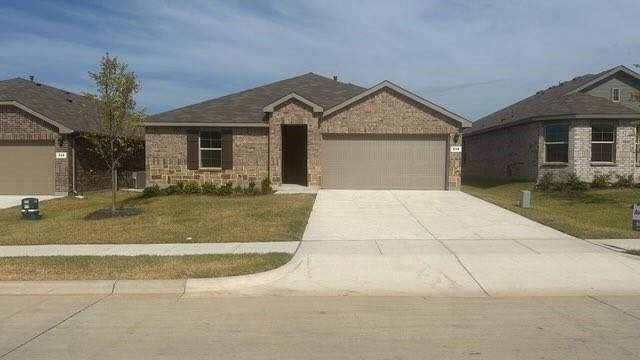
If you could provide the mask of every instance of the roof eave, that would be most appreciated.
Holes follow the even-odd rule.
[[[502,124],[476,130],[472,130],[464,134],[465,136],[469,136],[506,128],[536,121],[551,121],[564,120],[587,119],[640,119],[640,113],[586,113],[582,114],[566,114],[554,115],[534,116],[517,120]]]
[[[269,125],[263,122],[232,123],[220,122],[169,122],[153,121],[146,121],[141,124],[145,127],[268,127]]]
[[[352,97],[337,105],[336,105],[324,112],[325,117],[330,115],[374,93],[384,88],[388,88],[405,96],[433,110],[443,114],[448,117],[456,121],[460,122],[462,128],[469,128],[473,124],[468,120],[462,117],[417,95],[396,85],[388,80],[384,80],[376,85]]]
[[[18,102],[13,100],[11,101],[0,101],[0,105],[13,106],[18,108],[44,121],[45,122],[58,128],[58,132],[61,134],[70,134],[74,132],[74,130],[58,122],[53,120],[46,116]]]

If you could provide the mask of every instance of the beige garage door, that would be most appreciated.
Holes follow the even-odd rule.
[[[346,189],[427,189],[440,190],[445,189],[446,138],[437,136],[411,135],[363,135],[323,134],[321,157],[322,175],[322,184],[323,188]]]
[[[55,155],[53,142],[39,141],[0,141],[0,194],[53,194],[55,191]]]

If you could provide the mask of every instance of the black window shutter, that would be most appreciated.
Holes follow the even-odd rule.
[[[232,130],[222,130],[221,137],[222,142],[221,161],[221,166],[223,170],[229,169],[233,169],[233,141]]]
[[[187,169],[192,170],[199,170],[199,132],[196,130],[187,130]]]

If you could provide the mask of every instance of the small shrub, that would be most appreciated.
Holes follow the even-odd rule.
[[[579,177],[573,172],[567,174],[566,180],[564,184],[563,191],[573,191],[578,192],[585,191],[589,189],[589,185],[585,182],[581,181]]]
[[[198,194],[202,192],[201,186],[196,182],[189,182],[184,186],[183,191],[184,194]]]
[[[633,175],[631,174],[629,175],[616,175],[617,180],[616,185],[616,186],[625,188],[629,188],[633,186]]]
[[[252,195],[256,193],[256,185],[254,181],[250,181],[247,188],[245,190],[246,193]]]
[[[591,185],[594,188],[605,188],[610,186],[611,184],[611,174],[606,173],[608,174],[598,174],[594,175]]]
[[[217,187],[215,184],[207,182],[207,183],[202,184],[201,189],[202,194],[211,195],[215,195],[217,191]]]
[[[239,184],[237,184],[233,189],[233,193],[236,194],[243,194],[244,192],[242,186]]]
[[[554,181],[554,177],[552,173],[550,172],[545,172],[539,179],[535,186],[536,191],[537,190],[544,191],[550,191],[555,190],[553,189],[557,187],[557,185]]]
[[[261,192],[263,195],[272,194],[273,192],[273,190],[271,186],[271,181],[269,177],[265,177],[261,182]]]
[[[227,182],[226,184],[217,188],[217,190],[216,194],[221,196],[225,196],[232,195],[233,193],[233,186],[232,182]]]
[[[161,190],[157,183],[147,187],[143,190],[143,197],[148,198],[155,197],[161,195]]]
[[[184,192],[184,183],[180,182],[175,183],[177,184],[173,184],[169,186],[165,189],[165,193],[168,195],[174,195],[183,194]]]

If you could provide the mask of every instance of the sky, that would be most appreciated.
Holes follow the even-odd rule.
[[[437,0],[351,1],[347,0],[263,1],[142,1],[73,1],[3,0],[0,5],[0,79],[34,76],[40,82],[74,92],[95,91],[87,71],[96,71],[101,56],[106,52],[116,56],[138,75],[141,89],[136,98],[138,106],[153,114],[310,72],[367,87],[387,79],[472,121],[536,92],[579,75],[598,72],[619,65],[632,66],[640,61],[640,0],[543,0],[531,1],[509,0]]]

